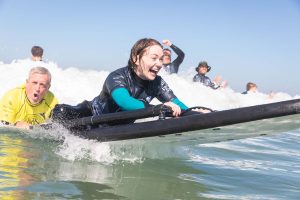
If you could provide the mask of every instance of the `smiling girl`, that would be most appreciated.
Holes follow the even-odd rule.
[[[156,40],[148,38],[144,38],[137,41],[132,48],[127,66],[116,70],[109,74],[104,83],[101,93],[91,101],[86,101],[76,106],[71,106],[63,104],[57,106],[54,110],[53,114],[53,119],[69,119],[99,115],[123,111],[127,111],[141,109],[147,107],[154,98],[156,98],[161,102],[172,109],[172,115],[176,117],[180,115],[182,110],[189,108],[181,102],[174,94],[167,84],[158,74],[158,73],[162,67],[163,51],[162,45]]]
[[[163,49],[161,44],[153,39],[145,38],[137,41],[132,48],[129,60],[127,66],[116,70],[116,71],[111,72],[105,81],[100,95],[93,99],[91,103],[92,111],[93,115],[99,115],[105,113],[140,109],[148,106],[152,99],[156,98],[163,103],[171,108],[173,112],[173,116],[179,116],[181,112],[181,109],[187,109],[187,106],[182,103],[174,94],[165,81],[161,77],[157,75],[162,67]]]

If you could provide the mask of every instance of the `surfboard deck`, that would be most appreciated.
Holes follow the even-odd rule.
[[[265,119],[273,118],[290,115],[299,114],[300,112],[300,98],[295,100],[291,100],[273,103],[239,108],[203,114],[196,114],[173,118],[169,118],[162,120],[157,120],[111,126],[105,126],[101,125],[96,128],[92,128],[85,130],[73,131],[74,134],[84,138],[102,141],[107,141],[124,140],[149,137],[160,136],[171,134],[175,134],[192,131],[207,129],[248,122]]]

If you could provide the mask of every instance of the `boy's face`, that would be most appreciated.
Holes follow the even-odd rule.
[[[199,73],[202,74],[206,74],[208,69],[207,68],[206,66],[200,66],[198,70]]]
[[[171,52],[168,50],[163,50],[163,64],[166,65],[170,64],[171,62]]]

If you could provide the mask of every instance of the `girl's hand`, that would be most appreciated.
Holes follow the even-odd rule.
[[[199,108],[201,109],[195,109],[196,112],[205,113],[210,113],[211,111],[210,110]]]
[[[167,102],[163,104],[171,108],[172,110],[172,114],[175,118],[176,117],[180,116],[181,112],[181,108],[177,105],[174,103],[170,102]]]

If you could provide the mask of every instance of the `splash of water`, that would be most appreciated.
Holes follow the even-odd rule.
[[[71,67],[64,69],[60,67],[54,62],[34,62],[28,59],[23,60],[14,60],[11,64],[6,64],[0,61],[0,81],[1,85],[0,92],[1,97],[7,90],[22,84],[26,81],[30,69],[35,66],[42,66],[48,68],[52,75],[52,82],[50,90],[54,93],[61,103],[65,103],[74,105],[85,100],[91,100],[100,93],[104,82],[109,72],[101,70],[80,69]],[[192,76],[188,73],[168,75],[161,72],[160,74],[170,86],[178,98],[188,106],[203,106],[218,110],[222,110],[273,102],[299,98],[299,94],[293,97],[286,93],[277,93],[273,98],[269,98],[267,94],[260,93],[251,95],[244,95],[233,90],[229,87],[217,90],[213,90],[198,83],[192,82]],[[59,145],[56,151],[57,154],[69,160],[87,159],[106,163],[110,163],[121,159],[135,162],[142,160],[143,154],[139,154],[138,156],[124,153],[129,149],[135,148],[135,151],[142,152],[143,144],[135,147],[131,144],[123,146],[121,143],[100,143],[96,141],[86,140],[60,130],[53,133],[49,133],[40,134],[39,137],[48,137],[56,139],[64,138],[63,144]],[[156,99],[153,104],[159,103]]]

